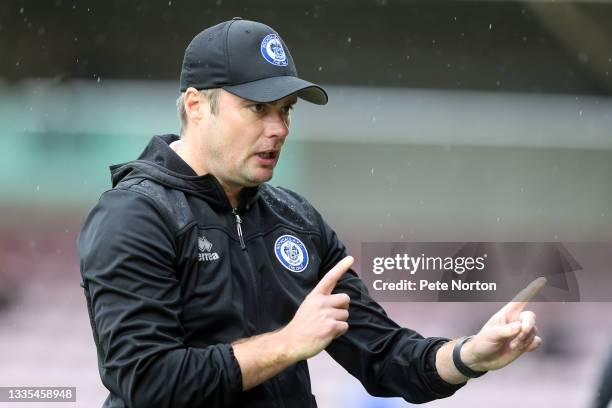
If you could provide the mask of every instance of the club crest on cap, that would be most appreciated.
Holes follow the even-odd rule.
[[[297,237],[290,235],[283,235],[277,239],[274,246],[275,254],[280,263],[287,269],[293,272],[301,272],[305,270],[309,262],[308,252],[304,244]]]
[[[261,45],[261,52],[263,57],[270,63],[274,65],[281,66],[287,66],[288,64],[287,57],[285,52],[281,41],[277,34],[269,34],[262,40]]]

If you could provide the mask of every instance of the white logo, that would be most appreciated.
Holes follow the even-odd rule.
[[[281,41],[277,34],[269,34],[262,40],[261,45],[261,52],[263,57],[270,63],[274,65],[281,66],[288,66],[288,60]]]
[[[301,272],[305,270],[309,261],[307,249],[303,243],[297,238],[291,235],[283,235],[276,240],[274,247],[275,254],[277,258],[285,268],[293,272]]]
[[[213,245],[205,236],[198,237],[198,246],[199,250],[198,259],[199,262],[219,260],[219,256],[217,252],[211,252]]]

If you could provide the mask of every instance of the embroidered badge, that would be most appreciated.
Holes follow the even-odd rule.
[[[281,66],[288,66],[288,60],[281,41],[277,34],[269,34],[262,40],[261,45],[261,52],[263,57],[270,63],[274,65]]]
[[[288,270],[298,273],[304,271],[308,265],[309,259],[307,250],[305,246],[297,237],[290,235],[281,235],[276,241],[274,247],[275,254],[280,263]]]

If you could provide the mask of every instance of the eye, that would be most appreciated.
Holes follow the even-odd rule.
[[[294,109],[293,105],[287,105],[282,108],[282,112],[285,114],[290,114],[290,112]]]
[[[254,112],[257,113],[261,113],[265,111],[265,104],[261,103],[257,103],[257,104],[250,105],[250,109]]]

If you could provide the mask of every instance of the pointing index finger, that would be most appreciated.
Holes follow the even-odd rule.
[[[341,276],[350,268],[353,263],[354,259],[352,256],[347,256],[340,261],[330,270],[326,273],[313,290],[320,293],[329,295],[333,290]]]
[[[518,293],[505,307],[507,321],[510,322],[515,321],[525,307],[542,288],[546,285],[547,281],[546,277],[539,277],[533,281],[525,288]]]

